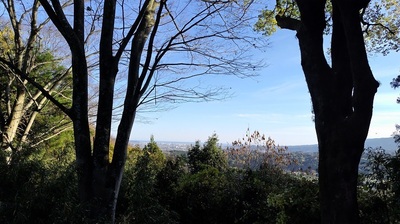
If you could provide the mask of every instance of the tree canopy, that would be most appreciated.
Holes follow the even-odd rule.
[[[397,15],[400,13],[400,8],[398,0],[386,0],[380,1],[374,0],[372,1],[358,1],[359,3],[361,23],[366,43],[367,49],[370,53],[380,53],[384,55],[388,54],[391,51],[399,51],[400,41],[400,32],[399,28],[400,20]],[[261,12],[257,22],[254,27],[256,31],[260,32],[267,36],[274,34],[278,27],[293,29],[281,24],[280,26],[278,23],[279,18],[289,18],[292,20],[300,20],[300,13],[295,0],[278,0],[269,2]],[[332,30],[332,5],[331,1],[327,1],[325,19],[326,23],[325,34],[331,34]]]
[[[188,154],[188,159],[189,167],[192,173],[196,173],[204,169],[211,167],[221,170],[225,169],[227,165],[227,158],[219,145],[218,147],[218,138],[216,134],[210,136],[201,148],[201,146],[198,140],[195,145],[189,149]]]

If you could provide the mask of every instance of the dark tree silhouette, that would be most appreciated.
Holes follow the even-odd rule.
[[[276,15],[277,25],[282,28],[296,31],[301,53],[301,63],[311,97],[315,116],[315,125],[319,146],[319,177],[321,216],[322,223],[359,223],[357,196],[358,165],[364,149],[364,145],[368,132],[373,110],[373,99],[379,85],[374,78],[368,62],[361,24],[361,18],[360,14],[369,1],[360,1],[333,0],[329,2],[317,0],[299,0],[295,1],[277,1],[277,12],[265,11],[265,15],[271,13]],[[323,40],[329,14],[332,16],[331,53],[332,65],[328,64],[324,54]],[[265,19],[258,22],[269,22]],[[271,32],[267,28],[263,32]]]

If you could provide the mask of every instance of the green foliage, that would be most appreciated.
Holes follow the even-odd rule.
[[[13,41],[14,41],[14,35],[10,27],[6,26],[2,26],[1,28],[0,35],[0,56],[2,56],[2,57],[11,55],[16,52],[13,52],[12,49],[15,45]]]
[[[226,202],[229,197],[229,192],[226,191],[226,187],[228,183],[226,176],[215,167],[208,167],[197,172],[186,176],[183,178],[178,187],[177,200],[180,205],[178,209],[180,211],[182,223],[230,223],[227,208],[228,204]]]
[[[69,129],[69,131],[64,132],[55,137],[50,139],[35,147],[26,146],[25,150],[21,150],[20,153],[31,154],[31,158],[35,158],[45,163],[51,163],[63,165],[68,164],[72,164],[75,160],[74,148],[73,131]]]
[[[366,148],[367,159],[367,163],[365,168],[366,174],[364,174],[365,178],[364,183],[369,190],[378,196],[385,196],[391,189],[390,173],[389,169],[390,169],[389,165],[391,157],[391,155],[386,153],[385,150],[380,147],[375,149],[371,148]]]
[[[243,211],[238,220],[241,220],[237,223],[319,223],[318,184],[314,182],[304,179],[298,178],[292,175],[283,173],[281,170],[270,168],[265,168],[257,171],[249,170],[244,173],[243,178],[236,186],[239,186],[241,192],[239,200],[241,205],[239,211]]]
[[[320,223],[318,195],[318,184],[316,180],[304,178],[293,173],[287,172],[276,166],[262,166],[258,169],[225,167],[210,165],[199,165],[197,172],[190,172],[191,164],[200,164],[207,160],[207,156],[192,157],[192,161],[181,155],[166,157],[152,137],[150,142],[142,149],[133,146],[128,157],[127,166],[120,192],[117,210],[117,223],[227,223],[245,224],[308,223]],[[48,150],[36,149],[23,150],[15,159],[11,165],[4,163],[0,164],[0,223],[89,223],[84,218],[84,211],[78,201],[75,166],[73,164],[73,147],[71,139],[67,132],[41,146]],[[370,161],[367,165],[368,177],[381,180],[368,183],[366,179],[361,179],[359,194],[360,217],[363,223],[396,223],[400,219],[398,195],[395,191],[398,187],[399,152],[394,156],[385,153],[382,149],[374,150],[370,149]],[[214,134],[196,153],[207,148],[215,149],[224,155],[217,145],[217,139]],[[383,194],[384,189],[391,192]],[[199,158],[201,162],[193,160]]]
[[[395,155],[391,157],[388,163],[390,179],[392,183],[392,189],[395,198],[400,199],[400,149],[398,149],[395,154]],[[400,209],[400,200],[397,200],[397,204],[396,204]]]
[[[28,136],[28,142],[34,143],[42,139],[51,138],[52,135],[56,135],[63,131],[72,129],[72,124],[69,118],[52,103],[47,103],[38,108],[30,108],[30,110],[38,110],[39,112],[35,120],[35,122]],[[56,62],[57,60],[50,50],[39,53],[35,59],[38,64],[30,73],[30,77],[35,79],[36,82],[43,84],[43,86],[50,82],[54,82],[54,80],[61,77],[65,72],[70,73],[65,67]],[[54,89],[52,89],[52,94],[54,98],[67,107],[70,107],[72,102],[72,90],[71,86],[72,82],[72,74],[69,74],[57,83]],[[28,83],[25,88],[32,92],[37,92],[36,88]],[[27,120],[32,113],[32,112],[28,110],[25,114]],[[45,97],[41,96],[37,101],[39,102]]]
[[[400,159],[398,150],[395,155],[393,155],[387,153],[380,147],[378,148],[370,148],[366,149],[366,152],[368,160],[365,166],[366,173],[360,176],[360,185],[359,198],[361,219],[366,223],[397,223],[400,219],[400,202],[399,200],[400,196],[399,192],[400,180]]]
[[[75,167],[71,161],[70,157],[73,153],[73,147],[66,147],[57,152],[56,148],[48,149],[51,153],[45,153],[41,150],[23,150],[24,152],[29,151],[31,153],[21,153],[16,157],[11,165],[4,163],[0,164],[0,223],[85,223],[83,216],[83,211],[80,206],[78,200],[76,183],[77,179]]]
[[[267,36],[269,36],[275,33],[278,25],[276,20],[276,16],[280,16],[287,17],[295,19],[299,19],[300,17],[299,11],[295,1],[291,0],[278,0],[274,6],[268,5],[263,9],[258,17],[258,20],[254,26],[255,30],[262,33]]]
[[[302,179],[291,178],[289,177],[284,184],[284,188],[279,193],[272,195],[268,198],[268,204],[278,210],[276,219],[276,223],[320,223],[319,216],[318,189],[317,183],[301,178]]]
[[[155,187],[157,174],[165,167],[165,157],[152,136],[150,142],[143,148],[142,155],[139,156],[134,166],[128,166],[125,177],[122,184],[120,195],[120,199],[119,210],[125,215],[120,215],[120,222],[133,223],[131,222],[140,223],[174,223],[172,216],[169,211],[162,206],[160,204],[157,197],[157,192]]]
[[[393,217],[393,213],[391,216],[389,213],[388,204],[381,198],[370,192],[362,190],[358,192],[358,199],[361,223],[370,224],[380,224],[399,223],[395,220],[390,221]]]
[[[260,14],[256,23],[254,27],[255,30],[259,32],[262,32],[264,35],[269,36],[275,33],[277,29],[277,22],[275,18],[275,10],[265,9],[263,9]]]
[[[227,160],[226,156],[222,150],[220,146],[218,146],[218,138],[216,134],[213,134],[201,148],[200,143],[198,140],[194,146],[188,150],[188,164],[191,172],[194,173],[198,172],[209,167],[213,167],[219,170],[224,170],[227,165]]]
[[[318,188],[317,183],[306,179],[302,179],[288,174],[284,174],[281,169],[266,166],[261,169],[257,170],[228,169],[221,171],[213,167],[204,168],[198,172],[180,176],[178,183],[178,187],[173,187],[176,191],[170,199],[170,208],[180,215],[180,223],[278,223],[283,220],[287,220],[287,223],[319,223],[318,192]],[[163,202],[168,204],[168,201]]]
[[[391,51],[399,51],[400,35],[399,25],[400,21],[399,13],[400,11],[400,5],[398,1],[394,0],[386,0],[380,1],[376,0],[370,2],[368,6],[360,6],[361,10],[360,12],[362,20],[361,24],[363,28],[366,42],[366,46],[369,52],[387,54]],[[300,20],[300,16],[298,8],[294,0],[279,0],[271,4],[266,3],[266,7],[260,13],[257,21],[254,26],[255,30],[267,36],[271,35],[275,33],[278,25],[276,19],[277,16],[296,20]],[[332,6],[331,1],[327,1],[326,8],[326,28],[325,33],[328,34],[331,32],[331,20]]]
[[[272,206],[270,206],[268,202],[268,198],[279,190],[276,185],[275,181],[279,181],[279,178],[282,177],[280,172],[271,172],[264,170],[260,170],[254,171],[249,169],[244,173],[241,181],[237,184],[240,193],[238,198],[239,204],[239,211],[242,211],[238,218],[239,222],[237,223],[275,223],[276,215],[278,212],[278,210]],[[272,178],[273,176],[278,178]]]
[[[28,149],[32,144],[36,148],[46,148],[46,144],[53,144],[55,143],[46,143],[46,141],[61,134],[65,131],[71,130],[72,126],[69,118],[55,106],[45,102],[43,96],[40,96],[34,100],[30,98],[39,94],[35,87],[27,84],[23,87],[30,97],[26,97],[24,102],[25,106],[22,116],[21,122],[18,124],[17,135],[13,142],[14,147],[18,147],[24,143],[23,149]],[[0,120],[0,132],[5,132],[11,115],[9,106],[15,103],[18,85],[20,85],[19,80],[2,69],[0,69],[0,95],[1,97],[0,108],[2,112]],[[37,82],[47,84],[56,76],[60,76],[60,72],[65,71],[64,67],[54,62],[56,60],[50,52],[44,52],[39,54],[35,60],[38,65],[32,70],[31,75]],[[69,85],[72,77],[70,76],[57,83],[59,84],[52,91],[58,93],[52,95],[67,106],[71,103],[70,98],[72,93]],[[28,133],[25,131],[32,119],[34,121]],[[24,134],[26,139],[22,141]]]
[[[362,14],[363,22],[363,26],[365,31],[365,35],[367,47],[370,52],[381,53],[384,55],[388,54],[391,51],[399,51],[400,35],[399,25],[400,21],[399,17],[400,7],[400,3],[396,0],[383,0],[379,1],[372,1],[366,9]]]
[[[215,157],[208,155],[212,152],[220,156],[224,156],[223,152],[217,145],[218,140],[214,134],[201,148],[199,144],[189,150],[194,149],[186,161],[183,156],[171,157],[159,168],[156,156],[150,156],[158,151],[154,139],[148,144],[134,166],[126,171],[119,201],[119,221],[127,223],[131,222],[146,223],[274,223],[283,219],[300,223],[306,219],[310,224],[319,221],[316,183],[285,174],[280,169],[269,166],[265,166],[256,171],[241,169],[231,169],[225,165],[223,169],[215,163]],[[151,152],[147,155],[144,151]]]
[[[143,154],[142,156],[138,158],[138,161],[136,165],[136,169],[135,171],[137,175],[137,177],[143,174],[148,173],[149,176],[154,177],[155,177],[158,172],[164,167],[165,161],[166,160],[165,156],[154,140],[154,137],[151,137],[150,141],[143,149]],[[146,176],[145,179],[147,178]]]
[[[167,160],[166,164],[162,170],[157,174],[156,181],[156,187],[158,194],[159,199],[161,204],[167,205],[174,208],[179,207],[178,203],[176,201],[178,189],[179,185],[181,181],[187,174],[185,159],[181,156],[177,157],[171,157]]]
[[[60,134],[63,131],[71,129],[71,121],[57,107],[47,102],[47,100],[36,87],[19,77],[6,66],[0,66],[0,108],[1,112],[0,123],[0,132],[16,137],[11,138],[3,147],[8,147],[8,143],[19,150],[21,145],[24,149],[33,144],[38,144]],[[0,33],[0,46],[4,46],[0,49],[0,56],[10,61],[16,65],[27,64],[27,68],[23,72],[46,89],[52,96],[67,107],[71,106],[72,85],[72,77],[70,70],[64,67],[59,59],[55,57],[55,53],[43,48],[39,41],[34,43],[25,50],[17,49],[14,38],[14,30],[5,25]],[[21,114],[16,118],[11,119],[11,116],[18,113],[12,112],[16,107],[16,105],[23,105],[23,109],[17,109]],[[8,127],[14,126],[14,125],[19,127],[15,130]],[[3,136],[0,140],[8,139]],[[27,63],[20,60],[28,60]]]

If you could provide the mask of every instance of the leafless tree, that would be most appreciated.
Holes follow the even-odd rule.
[[[62,104],[44,88],[29,77],[29,72],[11,63],[5,63],[12,71],[38,88],[45,96],[70,117],[73,123],[77,167],[79,180],[78,187],[81,201],[88,204],[92,219],[104,219],[114,222],[117,199],[127,153],[127,148],[131,131],[137,112],[140,108],[150,110],[164,102],[171,103],[219,99],[224,88],[204,86],[202,79],[218,75],[232,75],[240,77],[253,76],[261,63],[252,60],[249,50],[262,43],[251,34],[252,18],[247,15],[252,6],[253,1],[235,1],[223,0],[207,1],[193,0],[181,1],[149,0],[133,2],[111,0],[93,1],[75,0],[72,7],[62,7],[67,3],[56,0],[39,0],[47,15],[69,46],[72,64],[72,107]],[[95,135],[91,136],[89,121],[89,85],[98,91],[95,124]],[[119,123],[111,163],[109,159],[111,129],[114,115],[119,115]],[[120,99],[116,98],[119,92],[124,92],[125,96]]]

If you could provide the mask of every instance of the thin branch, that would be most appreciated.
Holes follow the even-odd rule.
[[[68,116],[71,118],[72,118],[72,114],[71,110],[67,108],[52,96],[51,95],[48,91],[43,88],[43,86],[38,83],[33,79],[19,69],[13,64],[1,57],[0,58],[0,62],[6,65],[17,75],[26,80],[31,84],[34,86],[43,93],[43,95],[47,98],[53,103]]]
[[[49,4],[48,0],[39,0],[41,4],[45,10],[47,14],[53,23],[57,28],[57,29],[63,36],[70,46],[73,46],[80,41],[73,29],[69,23],[63,11],[63,7],[58,0],[51,0],[53,7]]]
[[[69,125],[64,128],[54,131],[53,130],[53,134],[48,136],[47,137],[42,139],[35,143],[31,144],[31,147],[35,147],[42,143],[51,139],[61,134],[66,131],[71,130],[72,130],[72,124],[71,126],[69,122],[68,124]]]
[[[160,2],[159,9],[157,14],[155,23],[154,23],[152,32],[149,39],[148,49],[145,64],[144,64],[142,72],[140,76],[139,83],[143,83],[145,77],[150,64],[152,53],[153,55],[153,45],[159,25],[163,8],[163,7],[166,3],[166,1],[164,0]],[[141,95],[145,92],[149,85],[154,73],[152,72],[151,71],[147,78],[146,82],[141,89],[140,92]]]
[[[45,89],[50,95],[54,90],[60,83],[60,82],[70,74],[72,68],[68,68],[62,75],[58,76],[56,76],[48,82],[48,83],[42,88]],[[40,90],[33,96],[31,96],[31,98],[30,102],[27,103],[24,108],[25,108],[26,111],[32,104],[34,102],[42,95],[42,92]]]
[[[389,32],[390,34],[395,35],[397,34],[387,26],[383,25],[385,24],[379,23],[370,23],[366,21],[365,21],[363,17],[361,17],[361,23],[366,26],[366,29],[363,31],[366,32],[368,35],[369,30],[371,26],[379,26],[383,28]]]
[[[115,60],[118,61],[119,61],[122,55],[122,54],[125,50],[127,45],[130,41],[132,37],[137,29],[140,23],[144,16],[147,9],[148,3],[149,5],[150,0],[146,0],[143,5],[143,6],[138,15],[135,21],[128,32],[126,37],[124,37],[118,50],[115,56]]]

